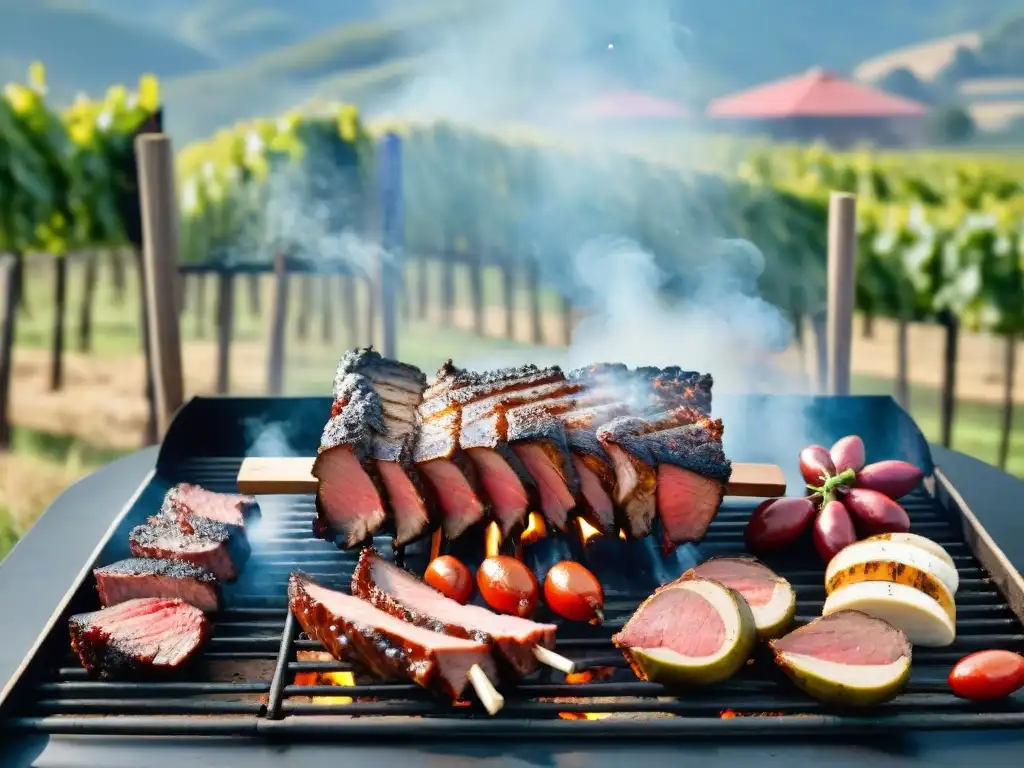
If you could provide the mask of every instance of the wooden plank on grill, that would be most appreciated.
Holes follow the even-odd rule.
[[[237,479],[238,493],[253,495],[307,494],[316,492],[317,481],[311,472],[314,459],[310,457],[251,457],[243,460]],[[771,497],[784,495],[786,490],[786,480],[782,470],[778,465],[751,463],[734,463],[731,479],[727,486],[726,494],[730,496],[749,497]]]

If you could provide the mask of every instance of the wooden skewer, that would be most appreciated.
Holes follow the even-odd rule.
[[[538,645],[533,647],[533,653],[538,662],[569,675],[575,673],[575,663],[571,660],[553,651]]]
[[[237,478],[238,492],[243,494],[258,495],[310,494],[316,493],[318,481],[311,472],[314,459],[310,457],[251,457],[243,460]],[[733,463],[731,477],[726,489],[726,495],[761,498],[781,496],[786,493],[786,479],[781,467],[771,464],[745,463]]]
[[[478,697],[489,714],[493,716],[504,707],[504,698],[496,689],[479,665],[475,664],[469,669],[469,679]]]

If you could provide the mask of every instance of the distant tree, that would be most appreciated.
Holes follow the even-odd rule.
[[[920,79],[907,67],[898,67],[889,71],[874,84],[885,91],[910,99],[928,104],[933,103],[935,99],[935,95],[931,87]]]
[[[927,129],[929,137],[933,142],[940,144],[954,144],[966,142],[972,138],[976,129],[975,123],[967,110],[959,105],[945,105],[935,109],[930,113],[927,123]]]

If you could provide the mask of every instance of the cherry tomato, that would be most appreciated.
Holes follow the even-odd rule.
[[[955,694],[962,698],[979,701],[989,701],[1007,697],[1024,686],[1024,657],[1016,653],[1003,650],[987,650],[974,653],[960,660],[953,668],[948,678],[948,684]]]
[[[553,566],[546,576],[543,587],[545,602],[552,611],[563,618],[573,621],[600,623],[603,619],[603,590],[598,580],[588,569],[575,561],[562,561]]]
[[[472,595],[473,589],[473,580],[470,569],[454,557],[447,554],[436,558],[430,562],[424,575],[424,581],[429,585],[451,599],[461,604],[466,604]]]
[[[499,555],[484,559],[477,573],[477,582],[481,595],[489,606],[498,612],[526,618],[532,616],[538,602],[539,586],[536,578],[527,566],[512,556]]]

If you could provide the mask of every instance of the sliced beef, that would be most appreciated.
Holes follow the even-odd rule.
[[[255,498],[251,496],[213,492],[196,485],[182,483],[170,488],[164,500],[164,509],[166,513],[179,516],[186,523],[188,516],[196,516],[239,527],[244,527],[247,518],[257,510]]]
[[[517,676],[524,676],[534,671],[538,665],[532,649],[538,646],[554,649],[556,627],[512,616],[499,615],[480,607],[460,604],[446,597],[398,566],[383,559],[370,547],[362,552],[352,580],[352,593],[393,616],[433,631],[492,645],[501,665]]]
[[[316,529],[324,535],[338,535],[343,547],[355,546],[378,531],[391,511],[398,544],[405,544],[421,535],[429,525],[429,511],[412,464],[412,451],[418,424],[417,412],[426,384],[426,377],[415,367],[385,358],[371,348],[348,351],[339,363],[334,382],[332,415],[324,430],[313,473],[319,480],[317,498],[318,519]]]
[[[179,669],[194,657],[209,635],[210,625],[202,611],[180,599],[154,597],[129,600],[99,611],[71,616],[69,623],[71,646],[90,675],[106,678],[133,677]]]
[[[232,530],[230,526],[194,516],[188,517],[183,527],[176,518],[166,515],[150,517],[148,523],[135,527],[129,534],[130,553],[135,557],[180,560],[191,563],[210,572],[220,581],[231,581],[237,577],[249,554],[249,546],[245,537]],[[187,533],[182,527],[192,530]]]
[[[505,454],[502,449],[496,448],[477,447],[468,449],[466,453],[474,464],[484,491],[491,506],[493,516],[501,531],[502,537],[506,536],[518,525],[523,524],[530,506],[530,495],[527,491],[521,475],[512,466],[520,461],[513,453]]]
[[[148,558],[129,558],[94,570],[100,601],[103,606],[110,606],[138,598],[154,598],[181,599],[209,614],[218,610],[220,599],[217,579],[210,571],[183,560]]]
[[[564,413],[559,416],[566,430],[566,442],[570,451],[574,468],[579,481],[578,514],[604,534],[612,534],[616,527],[615,505],[613,499],[615,491],[616,476],[612,460],[594,431],[595,426],[629,413],[629,405],[623,402],[615,402],[595,407],[586,407]]]
[[[624,512],[630,534],[638,538],[649,533],[657,510],[661,515],[667,545],[698,540],[703,536],[718,510],[731,470],[731,463],[725,458],[721,442],[722,424],[689,407],[682,407],[647,418],[627,417],[614,420],[598,429],[597,436],[611,457],[616,474],[616,502]]]
[[[652,649],[667,648],[683,656],[694,658],[710,656],[719,651],[727,638],[726,624],[718,607],[711,600],[697,591],[675,585],[658,591],[639,606],[620,632],[612,638],[613,644],[620,649]]]
[[[353,660],[383,679],[406,678],[425,688],[438,691],[454,699],[460,698],[469,682],[469,669],[475,665],[480,667],[492,682],[497,681],[497,672],[490,646],[482,642],[450,636],[415,626],[375,607],[363,599],[325,588],[301,573],[293,573],[289,580],[289,606],[306,633],[339,660]]]
[[[831,662],[849,665],[888,665],[910,656],[911,646],[905,634],[884,621],[858,611],[846,610],[827,615],[798,628],[781,639],[773,641],[772,646],[776,652],[797,654]]]

